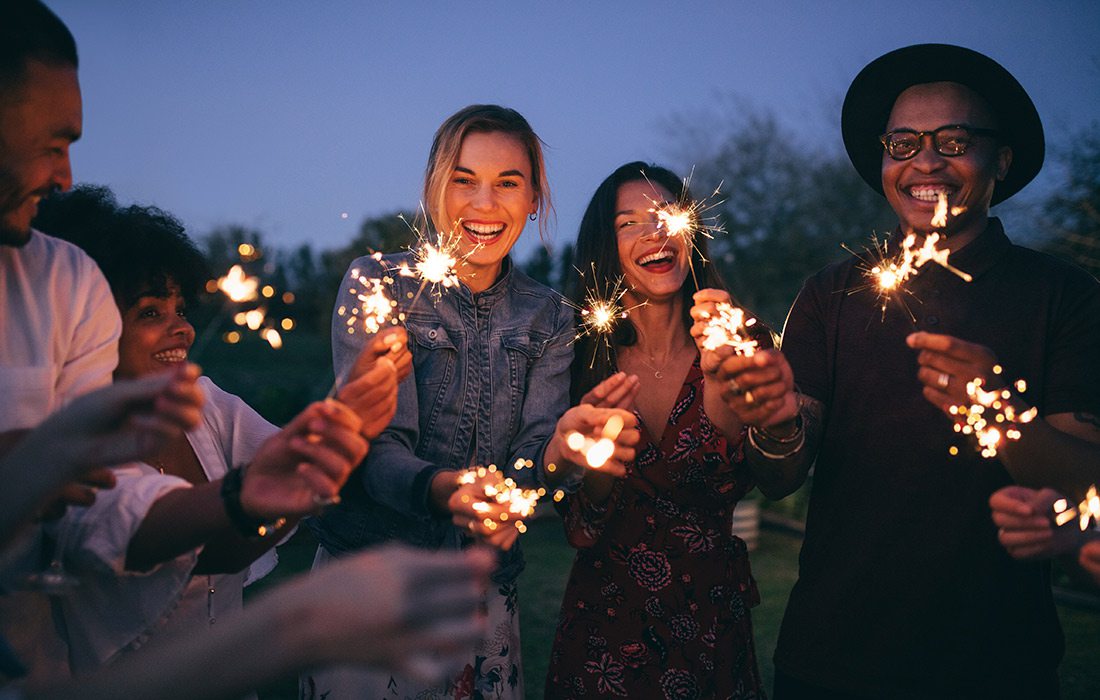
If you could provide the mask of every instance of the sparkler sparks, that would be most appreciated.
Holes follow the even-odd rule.
[[[1079,502],[1076,507],[1071,506],[1068,500],[1064,498],[1057,500],[1053,505],[1053,518],[1056,526],[1060,527],[1076,520],[1080,531],[1084,532],[1090,528],[1096,529],[1100,524],[1100,493],[1095,485],[1091,485],[1085,495],[1085,499]]]
[[[708,351],[714,351],[721,347],[727,346],[732,347],[736,355],[749,356],[754,355],[759,343],[748,335],[748,329],[755,325],[757,321],[754,317],[745,318],[745,311],[725,302],[718,302],[716,306],[717,315],[705,314],[707,322],[703,332],[702,347]]]
[[[1017,425],[1029,423],[1037,417],[1038,409],[1034,406],[1019,413],[1011,403],[1012,393],[1008,388],[991,391],[982,388],[983,382],[981,378],[976,378],[965,385],[971,404],[953,406],[949,409],[951,414],[959,417],[953,428],[958,433],[975,436],[981,456],[987,458],[995,457],[998,449],[1008,440],[1017,440],[1022,436]],[[1026,381],[1018,380],[1014,385],[1019,393],[1026,391]],[[993,369],[995,374],[1001,374],[1001,367],[996,365]],[[952,454],[957,454],[957,448],[952,447]]]
[[[696,240],[699,235],[712,239],[718,234],[725,232],[715,210],[725,202],[719,199],[721,182],[708,197],[696,200],[684,198],[674,202],[663,202],[653,198],[649,198],[653,206],[649,211],[656,216],[658,229],[664,235],[666,242],[674,238],[681,239],[688,254],[689,268],[698,287],[694,266],[695,253],[703,262],[707,262]],[[684,192],[689,191],[690,182],[695,170],[684,179]]]
[[[601,345],[609,355],[611,351],[611,336],[620,320],[627,318],[630,312],[647,304],[645,301],[628,307],[624,306],[622,301],[628,290],[624,284],[624,278],[620,277],[613,281],[603,280],[596,274],[595,263],[591,263],[591,283],[585,283],[585,297],[580,305],[567,300],[566,304],[577,310],[579,317],[579,325],[572,342],[588,337],[599,339],[594,345],[590,368],[594,366],[596,355]],[[581,273],[583,279],[585,275]]]
[[[912,293],[904,286],[925,264],[932,262],[951,272],[966,282],[973,281],[971,275],[949,264],[950,249],[936,247],[939,242],[944,239],[937,231],[926,234],[920,246],[916,245],[917,234],[910,232],[903,239],[900,252],[892,256],[888,250],[888,242],[880,243],[872,236],[872,247],[866,251],[866,256],[853,251],[845,245],[843,247],[860,259],[864,275],[869,281],[869,286],[877,290],[880,299],[883,318],[889,301],[895,292]],[[930,223],[933,228],[946,227],[949,210],[952,216],[957,216],[965,211],[965,207],[948,208],[946,193],[939,192],[936,208]],[[905,307],[911,319],[915,321],[914,315]],[[849,292],[853,293],[867,287],[861,287]]]
[[[248,275],[240,264],[234,264],[224,276],[217,279],[217,288],[225,294],[232,302],[239,303],[254,301],[258,296],[259,278]]]
[[[544,488],[528,489],[519,487],[513,479],[504,475],[494,464],[487,467],[472,467],[460,473],[458,480],[459,485],[470,485],[483,481],[482,494],[486,500],[474,501],[470,507],[479,514],[485,514],[494,509],[490,502],[507,507],[504,511],[500,512],[497,519],[487,516],[481,521],[488,530],[496,530],[502,523],[509,522],[521,533],[526,532],[526,526],[522,520],[534,514],[537,502],[546,492]],[[533,461],[520,458],[514,465],[515,469],[533,468]],[[469,496],[463,496],[464,501],[468,502]]]
[[[394,279],[387,275],[380,278],[368,278],[356,267],[349,272],[351,279],[360,286],[351,285],[348,291],[358,303],[349,307],[342,303],[337,309],[337,316],[344,317],[348,334],[354,334],[360,325],[366,333],[375,334],[388,324],[396,324],[405,320],[404,312],[394,315],[397,308],[397,302],[390,298],[386,291],[386,286],[393,286]],[[381,259],[379,253],[375,259]]]
[[[612,414],[601,430],[601,438],[595,439],[576,431],[569,432],[566,436],[566,443],[569,448],[583,455],[588,466],[595,469],[601,468],[613,457],[615,449],[615,442],[624,427],[624,422],[621,416]]]

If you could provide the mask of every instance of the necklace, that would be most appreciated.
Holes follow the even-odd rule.
[[[654,378],[659,380],[665,378],[665,371],[676,353],[670,353],[666,358],[664,362],[659,365],[655,364],[655,357],[649,355],[649,360],[646,359],[646,354],[640,350],[636,350],[632,353],[637,357],[635,358],[652,371]]]

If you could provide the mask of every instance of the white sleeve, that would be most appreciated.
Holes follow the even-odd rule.
[[[72,290],[72,300],[78,302],[73,312],[77,314],[69,351],[60,370],[56,385],[56,405],[64,405],[76,397],[111,383],[113,373],[118,363],[118,343],[121,332],[121,319],[106,279],[93,261],[85,255],[75,261],[78,271],[75,277],[77,288]]]

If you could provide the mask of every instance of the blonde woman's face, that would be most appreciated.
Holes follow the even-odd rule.
[[[458,237],[460,254],[465,257],[465,264],[460,267],[459,273],[465,283],[477,292],[486,289],[497,279],[503,260],[520,236],[529,215],[537,211],[535,186],[532,181],[531,164],[523,144],[514,136],[500,132],[470,133],[464,138],[457,163],[450,175],[444,193],[444,221],[453,225],[453,233]]]

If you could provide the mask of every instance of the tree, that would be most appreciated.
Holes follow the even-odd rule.
[[[852,167],[845,154],[823,146],[806,144],[792,129],[782,124],[772,113],[734,99],[724,110],[707,114],[681,115],[670,124],[681,162],[694,163],[691,182],[694,195],[707,194],[722,182],[720,202],[712,211],[726,232],[709,241],[710,254],[736,298],[778,330],[804,279],[827,264],[851,254],[842,249],[841,243],[858,250],[866,246],[873,234],[891,230],[897,224],[884,199],[867,186]]]
[[[1097,132],[1100,122],[1096,122],[1070,140],[1071,146],[1063,151],[1060,158],[1066,173],[1065,182],[1043,207],[1045,227],[1050,229],[1051,241],[1044,247],[1050,252],[1070,260],[1100,279],[1100,136]]]

